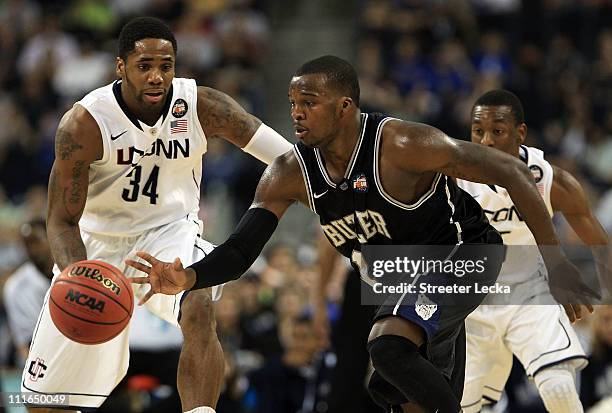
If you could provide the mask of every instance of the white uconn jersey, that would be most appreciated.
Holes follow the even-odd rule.
[[[484,210],[490,222],[501,234],[505,244],[518,246],[507,249],[507,255],[499,276],[498,282],[505,284],[513,284],[528,281],[538,272],[544,273],[543,262],[538,250],[536,242],[527,225],[518,212],[506,189],[502,187],[461,180],[458,180],[458,185],[478,201]],[[553,179],[553,168],[545,159],[541,150],[521,145],[519,149],[520,157],[528,166],[534,177],[538,190],[542,196],[550,215],[554,215],[550,199],[550,195]]]
[[[84,211],[79,226],[86,231],[111,235],[130,236],[184,218],[189,214],[198,212],[202,163],[202,156],[206,150],[206,139],[197,115],[197,86],[193,79],[174,78],[163,113],[155,125],[151,127],[139,121],[130,113],[120,95],[120,81],[95,90],[76,103],[86,108],[97,122],[101,132],[104,149],[103,158],[90,165],[88,193]]]

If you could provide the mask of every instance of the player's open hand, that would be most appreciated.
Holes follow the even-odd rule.
[[[161,261],[146,252],[137,252],[137,256],[146,261],[150,266],[133,260],[127,259],[126,264],[149,275],[146,276],[130,278],[132,283],[141,284],[150,284],[151,288],[139,301],[139,305],[146,303],[154,294],[159,293],[170,295],[175,295],[185,290],[189,290],[195,283],[196,279],[196,275],[194,271],[190,269],[184,269],[181,261],[178,257],[172,263]]]
[[[599,294],[584,283],[578,269],[566,258],[561,258],[553,263],[547,262],[550,291],[556,301],[562,304],[571,322],[582,319],[584,309],[590,313],[594,312],[592,302],[601,298]]]

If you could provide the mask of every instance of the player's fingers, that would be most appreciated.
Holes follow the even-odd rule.
[[[572,324],[575,320],[575,316],[573,308],[571,304],[562,304],[569,319]]]
[[[140,299],[139,304],[140,305],[144,305],[155,293],[153,289],[152,289],[149,291]]]
[[[150,277],[146,276],[148,277],[131,277],[130,280],[131,283],[140,284],[149,284],[150,282]]]
[[[173,265],[173,269],[176,271],[181,271],[183,270],[183,266],[181,261],[179,257],[175,258]]]
[[[154,265],[159,262],[156,258],[146,252],[142,251],[138,251],[136,254],[136,255],[149,263],[149,264]]]
[[[576,319],[577,320],[581,320],[582,318],[582,305],[578,304],[573,304],[572,307],[573,307]]]
[[[589,303],[585,305],[589,313],[593,313],[594,312],[594,308],[592,304]]]
[[[140,271],[150,274],[151,268],[152,267],[147,266],[142,263],[129,259],[126,259],[125,262],[128,265]]]

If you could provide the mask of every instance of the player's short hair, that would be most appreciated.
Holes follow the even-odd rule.
[[[168,25],[158,18],[150,17],[138,17],[131,20],[124,25],[119,35],[118,44],[118,56],[126,61],[128,55],[134,50],[136,41],[149,38],[156,39],[163,39],[172,43],[173,49],[176,56],[177,50],[177,42],[175,37]]]
[[[360,89],[357,73],[351,64],[347,61],[338,57],[330,55],[326,55],[304,63],[295,73],[294,76],[300,76],[308,74],[324,74],[327,79],[327,84],[335,88],[342,93],[351,98],[357,107],[359,107]]]
[[[506,106],[510,107],[515,120],[515,124],[518,125],[524,123],[524,110],[520,99],[513,93],[507,90],[501,89],[495,89],[487,92],[479,97],[474,104],[472,108],[472,114],[475,106]]]
[[[43,218],[37,217],[22,224],[20,228],[20,232],[23,237],[28,237],[32,235],[33,229],[37,228],[41,229],[46,232],[46,222]]]

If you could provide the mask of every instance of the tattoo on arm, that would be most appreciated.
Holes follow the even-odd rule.
[[[57,265],[62,269],[73,262],[82,260],[87,258],[86,250],[81,237],[78,222],[82,212],[87,191],[87,182],[83,183],[84,175],[88,169],[86,161],[76,159],[69,170],[69,179],[62,181],[59,168],[56,164],[51,172],[49,182],[49,211],[50,215],[48,233],[52,254]]]
[[[79,261],[87,259],[87,255],[85,247],[80,234],[78,226],[74,226],[61,232],[49,240],[51,247],[52,255],[58,267],[62,270],[73,262]]]
[[[72,204],[78,204],[83,194],[83,189],[80,181],[79,180],[83,172],[83,168],[85,164],[84,161],[75,161],[72,171],[71,187],[69,201]]]
[[[478,182],[479,178],[474,174],[470,173],[464,169],[464,165],[467,164],[472,167],[482,170],[484,169],[484,159],[481,153],[473,153],[467,155],[470,157],[469,161],[458,159],[456,158],[448,165],[446,174],[453,177],[469,181],[473,181]]]
[[[225,138],[235,142],[244,142],[250,139],[255,129],[259,126],[256,118],[246,112],[243,108],[227,95],[221,92],[211,89],[204,89],[205,102],[200,117],[200,121],[205,132],[210,131],[210,138]]]
[[[56,150],[61,160],[70,160],[71,156],[75,151],[83,149],[83,146],[76,142],[73,138],[71,133],[66,131],[60,128],[57,133],[56,140]]]

